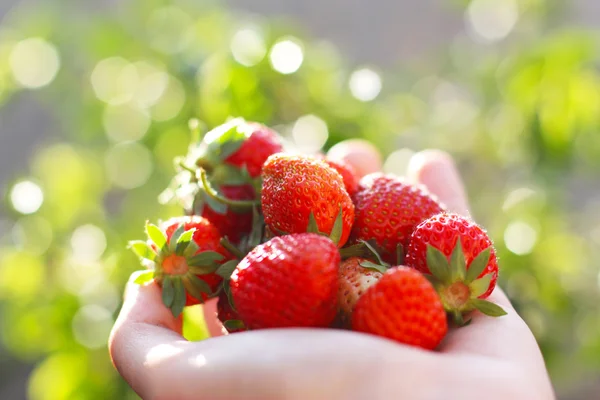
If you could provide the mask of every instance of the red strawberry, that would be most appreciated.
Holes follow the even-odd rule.
[[[377,282],[381,278],[382,273],[374,268],[361,266],[361,264],[368,265],[372,265],[367,259],[356,257],[352,257],[340,263],[339,274],[339,288],[338,299],[339,315],[342,322],[349,321],[355,306],[358,300],[368,288]],[[383,266],[381,270],[385,270]]]
[[[214,210],[210,205],[205,202],[198,202],[197,206],[201,209],[195,211],[214,224],[221,234],[229,239],[232,243],[238,243],[241,238],[249,233],[252,227],[252,211],[240,212],[235,210],[231,207],[224,206],[222,209]],[[240,185],[238,186],[221,186],[220,191],[224,197],[230,200],[253,200],[255,197],[254,189],[249,185]]]
[[[349,195],[353,196],[358,189],[359,182],[359,178],[354,167],[342,159],[338,160],[329,159],[324,157],[323,159],[328,165],[336,170],[343,177],[344,185]]]
[[[443,211],[443,206],[421,186],[410,184],[398,177],[376,173],[363,177],[360,182],[359,188],[353,199],[355,204],[356,215],[351,238],[354,241],[362,240],[366,241],[373,240],[382,252],[383,258],[392,264],[398,264],[397,253],[401,245],[400,250],[405,250],[410,240],[410,236],[417,225],[431,216]]]
[[[432,350],[436,348],[447,333],[447,320],[445,312],[439,297],[430,282],[420,272],[401,266],[392,268],[385,273],[378,282],[369,288],[357,302],[352,319],[353,330],[377,335],[389,338],[405,344],[416,346]]]
[[[340,261],[340,254],[335,244],[329,239],[321,235],[310,233],[304,233],[277,237],[253,249],[238,265],[231,277],[230,284],[235,307],[247,327],[251,329],[286,327],[328,327],[332,322],[336,313],[336,299],[338,291],[338,268]]]
[[[225,292],[222,292],[219,297],[217,305],[217,315],[218,319],[222,322],[225,329],[228,333],[232,333],[239,332],[247,330],[246,329],[241,321],[238,313],[232,308],[229,300]]]
[[[490,295],[495,287],[498,275],[498,266],[495,251],[492,243],[485,231],[469,219],[456,214],[438,214],[421,223],[413,232],[406,258],[406,264],[424,273],[433,275],[435,285],[440,295],[445,308],[455,316],[458,322],[462,323],[462,313],[477,309],[488,315],[498,316],[506,313],[496,305],[484,300]]]
[[[247,134],[247,138],[238,150],[225,159],[226,163],[239,167],[246,167],[251,177],[258,177],[261,173],[263,165],[270,155],[280,152],[284,149],[281,144],[277,133],[263,125],[256,123],[248,123],[248,127],[243,130]]]
[[[268,159],[263,168],[263,179],[261,203],[265,222],[271,231],[281,233],[298,233],[319,231],[328,235],[341,247],[346,243],[354,220],[354,207],[350,198],[344,187],[343,179],[339,173],[322,161],[312,157],[298,155],[276,154]]]
[[[151,224],[147,224],[146,229],[149,241],[133,241],[129,245],[142,260],[143,264],[152,269],[138,279],[139,283],[154,278],[162,287],[162,298],[165,305],[170,308],[174,315],[178,316],[185,306],[197,304],[216,294],[222,279],[218,272],[221,265],[231,257],[220,243],[221,236],[217,228],[206,219],[198,216],[173,218],[161,224],[161,228]]]
[[[227,164],[241,169],[245,168],[251,178],[259,177],[263,164],[270,155],[282,151],[282,146],[277,133],[265,126],[255,122],[248,122],[241,118],[236,118],[214,129],[206,134],[200,147],[195,150],[196,164],[210,171],[222,164]]]

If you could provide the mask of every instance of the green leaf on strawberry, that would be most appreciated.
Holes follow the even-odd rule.
[[[139,274],[134,281],[134,283],[139,285],[143,285],[150,282],[154,279],[154,271],[152,270],[148,270]]]
[[[168,221],[162,229],[150,223],[146,223],[147,242],[141,241],[130,242],[129,246],[141,260],[142,264],[151,269],[136,278],[135,283],[143,284],[153,279],[162,287],[162,296],[163,304],[170,309],[174,316],[179,316],[185,306],[201,303],[217,294],[222,279],[216,272],[222,263],[226,261],[226,252],[219,243],[220,233],[207,219],[196,216],[175,218]]]
[[[228,320],[223,322],[223,325],[228,331],[232,331],[243,330],[246,328],[244,323],[240,320]]]
[[[488,274],[478,277],[484,272],[491,254],[491,248],[489,247],[479,253],[467,268],[465,255],[460,237],[458,237],[449,259],[439,250],[431,245],[427,244],[427,265],[432,275],[429,280],[434,284],[440,296],[445,309],[452,315],[456,324],[462,327],[470,321],[464,322],[463,315],[476,309],[489,316],[499,316],[507,314],[501,307],[490,302],[479,298],[487,291],[492,279],[492,275]]]

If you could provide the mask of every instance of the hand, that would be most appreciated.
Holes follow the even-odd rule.
[[[109,346],[111,356],[117,369],[134,390],[144,399],[388,399],[505,399],[518,400],[553,399],[554,395],[539,348],[531,332],[498,287],[489,299],[502,306],[508,314],[497,319],[474,312],[470,326],[451,330],[436,353],[406,346],[378,337],[346,331],[318,329],[285,329],[253,331],[211,338],[200,342],[188,342],[181,335],[181,320],[173,317],[169,310],[162,305],[159,287],[153,283],[140,286],[132,283],[135,273],[126,289],[124,305],[112,331]],[[425,151],[414,156],[409,165],[408,179],[425,184],[434,193],[453,211],[468,214],[468,206],[461,181],[449,155],[436,151]],[[377,170],[380,166],[379,155],[359,142],[351,142],[337,147],[336,154],[350,161],[361,162],[360,171]],[[215,302],[205,304],[205,312],[211,332],[217,336],[220,331],[215,315]]]

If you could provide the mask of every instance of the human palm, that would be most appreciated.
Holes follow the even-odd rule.
[[[215,316],[215,301],[210,301],[204,307],[208,325],[213,337],[200,342],[189,342],[181,336],[182,323],[162,304],[159,286],[152,282],[141,287],[133,283],[136,273],[127,285],[123,307],[111,334],[109,348],[114,364],[127,382],[143,399],[391,399],[511,399],[542,400],[555,398],[539,348],[530,330],[514,309],[500,288],[496,288],[488,300],[501,305],[508,315],[498,318],[491,318],[475,312],[470,325],[451,330],[436,352],[406,346],[378,337],[347,331],[319,329],[279,329],[252,331],[221,337],[221,328]],[[437,151],[425,151],[414,156],[410,163],[406,178],[425,185],[444,202],[451,211],[468,215],[468,206],[461,181],[449,156]],[[377,170],[379,157],[371,148],[359,142],[349,142],[337,147],[334,152],[351,163],[363,174]]]

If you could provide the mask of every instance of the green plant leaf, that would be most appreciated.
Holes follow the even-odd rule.
[[[208,296],[212,295],[211,289],[207,282],[201,279],[197,276],[191,273],[185,275],[183,281],[184,285],[190,294],[197,299],[203,301],[203,295]]]
[[[228,330],[230,331],[234,330],[245,329],[245,324],[240,320],[228,320],[223,322],[223,326]]]
[[[215,262],[216,263],[211,263],[207,265],[199,266],[188,266],[190,272],[194,274],[195,275],[203,275],[215,273],[220,266],[221,265]]]
[[[472,282],[480,276],[487,266],[490,258],[491,252],[491,247],[488,247],[477,255],[477,256],[471,263],[468,270],[467,270],[465,282],[468,284]]]
[[[183,256],[189,259],[193,257],[199,250],[199,246],[192,240],[185,249],[183,253]]]
[[[197,229],[193,228],[181,234],[177,240],[175,252],[176,254],[181,256],[184,255],[185,251],[189,245],[192,241],[193,236],[196,230]]]
[[[170,308],[174,316],[177,317],[180,315],[184,308],[186,303],[186,294],[185,290],[184,285],[180,277],[175,277],[177,278],[173,278],[173,282],[174,294],[173,302]]]
[[[221,215],[225,215],[227,212],[228,208],[226,204],[220,202],[209,195],[204,191],[202,193],[204,198],[203,199],[205,204],[209,207],[216,213]]]
[[[360,266],[367,269],[376,271],[382,273],[382,274],[386,272],[388,270],[385,266],[368,261],[363,261],[359,263]]]
[[[156,253],[146,241],[141,241],[130,241],[128,247],[140,258],[149,260],[154,261],[156,257]]]
[[[246,253],[252,250],[252,249],[260,244],[264,233],[264,226],[265,228],[264,220],[261,215],[257,207],[253,207],[253,222],[252,229],[247,240],[247,244],[245,250]]]
[[[454,323],[459,327],[463,327],[467,326],[471,323],[472,319],[469,319],[465,321],[463,315],[460,311],[456,310],[455,310],[450,314]]]
[[[161,251],[165,246],[167,242],[167,239],[164,233],[155,225],[148,222],[146,225],[146,232],[149,238],[155,245]]]
[[[309,215],[308,223],[307,227],[306,232],[310,233],[314,233],[321,234],[321,232],[320,232],[313,212],[311,211]]]
[[[504,310],[499,306],[493,303],[486,300],[478,299],[472,299],[470,302],[474,308],[478,310],[482,313],[489,316],[496,317],[502,316],[507,314],[505,310]]]
[[[235,186],[240,185],[247,184],[251,183],[251,178],[245,175],[242,168],[240,168],[227,164],[220,164],[215,167],[211,172],[211,183],[218,186],[228,185],[229,186]]]
[[[154,271],[150,270],[148,270],[138,275],[134,281],[135,284],[142,285],[152,281],[154,278]]]
[[[480,278],[475,280],[470,284],[471,296],[475,297],[479,297],[487,291],[490,285],[492,278],[492,273],[487,274]]]
[[[372,256],[376,258],[377,262],[381,265],[385,266],[389,266],[390,265],[385,262],[384,262],[380,255],[378,250],[374,244],[368,242],[370,241],[361,241],[363,240],[359,241],[364,244],[364,245],[369,251],[372,255]]]
[[[339,244],[343,233],[343,210],[341,206],[338,214],[335,220],[333,225],[332,230],[329,236],[332,241],[337,245]]]
[[[405,256],[405,252],[404,247],[402,244],[398,243],[396,249],[396,258],[397,266],[405,265],[404,264]]]
[[[450,266],[446,257],[441,251],[429,244],[428,243],[426,257],[427,261],[427,265],[432,275],[442,283],[448,283],[450,279]]]
[[[162,283],[162,299],[163,303],[166,307],[171,308],[174,298],[174,289],[173,278],[169,276],[164,276]]]
[[[450,273],[452,281],[464,281],[466,274],[466,262],[462,246],[461,238],[459,237],[456,242],[455,246],[450,257]]]
[[[230,279],[231,275],[236,268],[239,262],[239,260],[232,260],[223,264],[217,269],[216,274],[227,280]]]
[[[236,309],[232,295],[231,291],[230,282],[229,280],[223,282],[223,286],[222,287],[227,297],[228,301],[230,305],[233,310],[237,310]]]
[[[168,247],[170,253],[175,253],[177,248],[178,240],[180,237],[185,231],[185,224],[181,223],[180,223],[169,239],[169,243]]]
[[[214,251],[204,251],[188,259],[187,262],[188,266],[205,266],[210,265],[216,262],[222,261],[225,257],[221,254]]]

